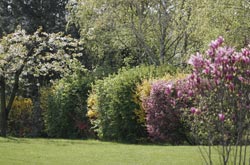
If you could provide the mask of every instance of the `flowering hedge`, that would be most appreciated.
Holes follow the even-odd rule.
[[[175,101],[175,95],[177,94],[175,88],[175,81],[183,78],[187,75],[183,74],[175,74],[175,76],[170,75],[166,75],[159,80],[155,79],[149,80],[144,80],[141,84],[137,85],[136,94],[136,101],[140,103],[140,108],[135,111],[138,117],[140,122],[144,124],[150,137],[154,141],[165,141],[174,142],[174,139],[179,139],[178,143],[183,140],[183,133],[182,127],[180,121],[180,111],[175,111],[177,105],[177,101]],[[176,132],[176,129],[178,129],[179,133]],[[169,111],[165,110],[169,108]],[[176,136],[182,136],[181,137]],[[167,82],[170,81],[172,82]]]
[[[208,51],[204,54],[198,53],[192,56],[188,62],[193,68],[192,73],[186,78],[174,82],[170,81],[159,81],[152,84],[150,95],[144,102],[147,116],[146,119],[147,130],[152,140],[169,141],[175,143],[179,141],[180,136],[176,136],[180,133],[179,129],[183,127],[182,122],[185,121],[185,127],[190,128],[193,133],[193,137],[199,139],[198,143],[208,142],[213,144],[218,143],[225,143],[230,144],[239,142],[239,138],[245,136],[249,127],[249,113],[250,103],[249,99],[250,83],[250,50],[245,48],[238,52],[232,48],[227,46],[222,46],[224,39],[221,37],[211,43]]]
[[[150,98],[146,99],[146,103],[145,106],[147,114],[146,118],[147,124],[147,129],[150,136],[154,141],[157,140],[167,140],[171,142],[175,141],[180,138],[179,137],[179,133],[182,131],[178,131],[181,127],[180,119],[180,115],[181,111],[177,108],[176,109],[177,103],[175,98],[176,92],[175,88],[171,87],[174,85],[171,82],[169,83],[162,81],[158,81],[152,85],[151,93],[150,94]]]

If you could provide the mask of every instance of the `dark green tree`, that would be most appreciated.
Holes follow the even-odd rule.
[[[4,33],[9,33],[14,32],[17,25],[21,25],[23,29],[25,29],[28,33],[32,33],[37,30],[39,26],[42,26],[45,32],[50,32],[48,33],[55,32],[64,31],[66,24],[66,12],[65,7],[68,1],[69,0],[12,0],[0,0],[0,16],[1,14],[0,23],[0,37]]]

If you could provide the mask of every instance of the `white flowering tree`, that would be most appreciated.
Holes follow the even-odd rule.
[[[0,39],[0,82],[1,126],[1,136],[5,137],[7,133],[7,127],[8,115],[11,110],[12,105],[21,83],[25,83],[29,76],[30,75],[37,77],[41,76],[52,77],[59,77],[68,74],[76,68],[82,67],[77,59],[81,54],[76,52],[80,52],[81,47],[78,42],[78,40],[74,39],[69,36],[65,36],[61,33],[55,33],[49,34],[45,33],[40,29],[36,31],[33,35],[27,35],[24,30],[18,28],[15,32],[4,37]]]

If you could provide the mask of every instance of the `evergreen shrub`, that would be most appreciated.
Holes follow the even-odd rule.
[[[138,117],[135,112],[141,106],[134,99],[136,91],[136,86],[141,83],[145,79],[149,79],[155,77],[159,77],[164,75],[167,73],[173,73],[174,69],[168,66],[154,67],[156,66],[141,66],[136,68],[128,69],[122,69],[116,74],[111,75],[101,80],[96,81],[92,88],[91,97],[95,99],[91,102],[89,97],[89,110],[88,114],[93,114],[94,111],[94,116],[90,117],[93,127],[97,134],[100,139],[109,140],[121,141],[128,142],[137,142],[146,137],[147,137],[145,126],[142,123],[138,122]]]
[[[87,101],[88,92],[91,88],[91,83],[94,79],[88,75],[82,75],[80,76],[76,74],[62,79],[53,85],[51,88],[42,90],[41,95],[42,93],[42,103],[44,111],[44,116],[46,131],[49,137],[64,138],[85,138],[92,137],[93,133],[90,130],[90,123],[88,117],[86,116],[87,110]]]

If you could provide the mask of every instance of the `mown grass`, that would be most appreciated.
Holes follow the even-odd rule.
[[[37,165],[41,164],[52,165],[61,165],[65,164],[80,165],[182,165],[186,164],[191,165],[204,164],[197,146],[171,146],[149,145],[139,145],[123,144],[107,142],[102,142],[94,140],[74,140],[42,139],[38,139],[0,138],[0,165],[9,165],[22,164],[27,165],[32,164]],[[213,152],[213,158],[218,159],[217,152]]]

